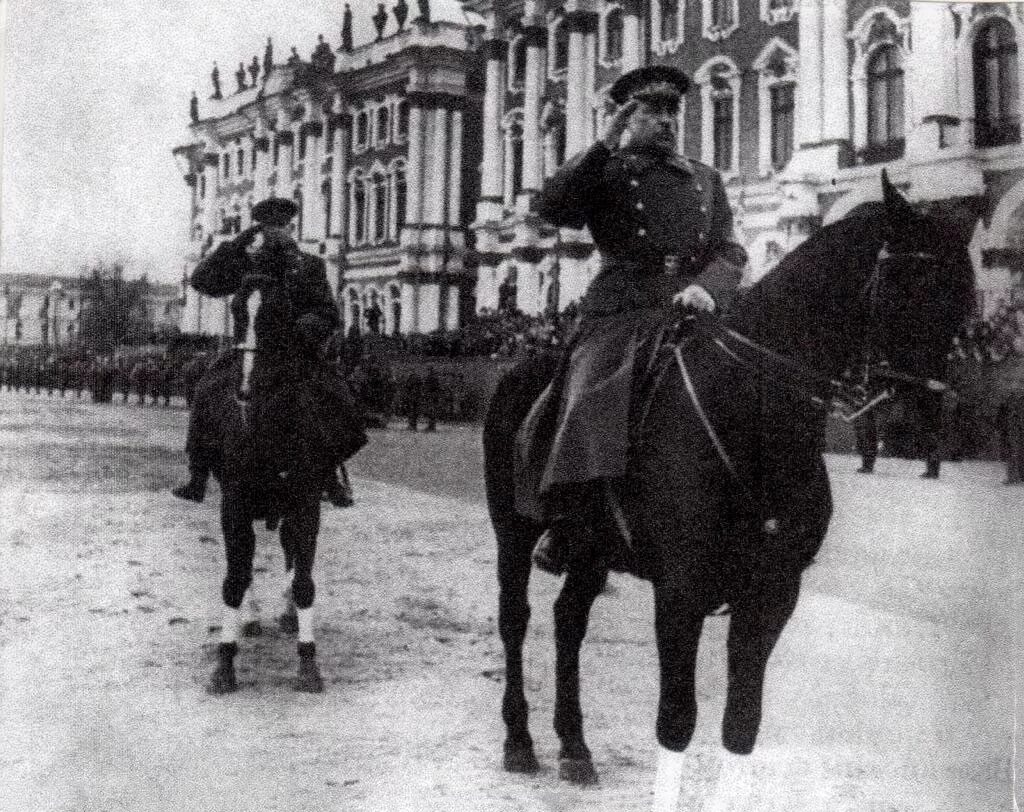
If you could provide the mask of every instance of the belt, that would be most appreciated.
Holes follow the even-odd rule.
[[[603,315],[653,307],[667,307],[671,302],[673,295],[681,290],[685,278],[679,272],[678,257],[670,257],[660,265],[656,262],[603,258],[601,269],[588,288],[581,302],[581,309],[585,314]]]

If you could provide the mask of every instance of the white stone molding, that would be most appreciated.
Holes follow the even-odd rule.
[[[853,105],[853,146],[855,151],[864,150],[868,141],[868,66],[876,52],[882,47],[895,46],[904,72],[904,132],[910,132],[913,120],[913,101],[910,95],[906,72],[910,54],[910,21],[900,17],[888,7],[876,6],[864,12],[848,36],[854,45],[854,58],[850,75]]]
[[[375,109],[373,119],[374,123],[373,127],[374,131],[374,145],[379,148],[389,143],[391,139],[392,109],[392,105],[386,102]],[[381,116],[385,117],[383,121],[383,129],[381,126],[382,121]]]
[[[388,218],[387,239],[396,239],[400,237],[398,226],[398,181],[400,177],[404,180],[406,201],[409,193],[408,184],[407,163],[405,158],[399,157],[392,160],[388,165],[386,169],[388,181],[388,193],[391,203],[388,208]]]
[[[790,21],[798,13],[798,0],[760,0],[760,19],[768,25],[774,25]]]
[[[523,122],[523,174],[522,189],[531,192],[539,191],[541,186],[543,157],[541,147],[540,122],[540,102],[544,89],[545,55],[542,48],[530,45],[523,50],[526,61],[524,68]]]
[[[973,52],[978,33],[995,18],[1004,19],[1013,26],[1018,49],[1017,57],[1018,77],[1019,115],[1024,113],[1024,55],[1024,20],[1022,16],[1023,8],[1015,3],[1009,4],[958,3],[951,8],[959,19],[961,29],[957,43],[955,56],[958,85],[959,117],[970,133],[969,142],[974,143],[974,127],[976,108],[974,89],[974,73]],[[1015,13],[1011,13],[1007,6],[1013,6]]]
[[[727,39],[739,26],[739,9],[738,0],[702,0],[702,34],[704,38],[716,42]],[[730,19],[724,23],[714,19],[714,7],[716,3],[720,3],[728,7],[730,11]]]
[[[702,106],[701,111],[702,134],[701,147],[701,160],[714,167],[714,117],[713,104],[716,100],[727,97],[732,99],[732,165],[718,170],[727,178],[734,176],[739,170],[739,149],[740,109],[742,78],[739,70],[732,58],[722,55],[718,55],[706,61],[694,74],[694,82],[699,86]]]
[[[620,2],[612,2],[604,5],[600,12],[598,46],[598,58],[601,65],[608,68],[617,67],[621,65],[626,46],[625,41],[625,14]],[[619,23],[619,33],[620,51],[618,56],[608,57],[607,50],[610,38],[609,31],[610,18],[614,15],[618,15]]]
[[[501,122],[505,100],[505,90],[504,81],[506,77],[502,60],[492,56],[487,62],[486,88],[483,109],[481,196],[492,202],[503,197],[503,154],[504,142],[501,131]]]
[[[415,104],[410,110],[410,120],[407,175],[407,196],[405,226],[417,226],[422,223],[423,215],[424,169],[425,164],[424,145],[424,131],[427,119],[421,106]]]
[[[822,109],[822,63],[821,40],[822,33],[821,0],[799,0],[800,4],[798,35],[801,53],[798,91],[800,95],[797,106],[797,146],[821,142]]]
[[[758,74],[759,124],[759,172],[762,176],[770,174],[773,170],[771,159],[772,133],[771,106],[771,90],[775,87],[788,84],[794,86],[794,116],[796,103],[797,83],[799,67],[799,54],[794,48],[781,38],[776,37],[767,43],[752,63],[752,67]],[[794,141],[796,137],[796,122],[794,118]]]
[[[458,227],[461,223],[461,217],[463,129],[463,114],[461,110],[455,109],[450,112],[451,123],[450,132],[448,194],[446,195],[448,208],[448,215],[447,222],[449,226]]]
[[[686,141],[686,96],[680,98],[676,122],[677,129],[676,150],[678,154],[685,155],[687,146]]]
[[[329,235],[341,235],[344,239],[348,232],[347,225],[348,221],[347,210],[348,197],[345,192],[346,185],[349,127],[337,126],[334,131],[333,136],[334,142],[332,168],[332,222],[328,224],[327,231]]]
[[[643,56],[643,37],[642,33],[643,27],[640,14],[636,13],[638,8],[634,7],[623,7],[622,56],[619,66],[622,72],[627,72],[640,66]]]
[[[823,3],[821,35],[822,39],[821,82],[822,87],[821,118],[822,140],[828,142],[848,141],[850,137],[849,114],[849,74],[848,47],[846,36],[848,21],[847,0],[827,0]]]
[[[687,0],[675,0],[677,6],[674,36],[662,38],[662,7],[664,0],[650,0],[651,4],[650,13],[650,24],[651,28],[649,37],[651,49],[657,55],[674,54],[683,43],[685,38],[685,24]]]
[[[388,240],[388,226],[389,222],[388,211],[390,203],[389,198],[389,183],[387,169],[378,159],[372,165],[368,171],[366,178],[368,219],[368,241],[376,246]],[[382,215],[378,217],[378,204],[383,206]]]

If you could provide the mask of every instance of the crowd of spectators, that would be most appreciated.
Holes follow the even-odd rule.
[[[1024,307],[1021,303],[1009,304],[1001,299],[992,313],[987,317],[977,316],[973,317],[954,340],[954,360],[966,361],[984,365],[1000,363],[1014,357],[1024,357]]]

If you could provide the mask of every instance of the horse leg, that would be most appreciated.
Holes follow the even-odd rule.
[[[495,526],[498,549],[499,610],[498,622],[500,634],[505,653],[506,679],[502,703],[502,715],[506,728],[503,764],[506,771],[517,773],[535,773],[539,768],[528,727],[529,707],[524,693],[522,650],[531,612],[528,600],[528,586],[532,563],[531,558],[532,545],[538,534],[531,526],[517,523]]]
[[[579,652],[586,633],[590,610],[594,601],[606,584],[607,570],[598,568],[569,572],[554,606],[556,651],[556,690],[554,728],[561,742],[559,757],[559,778],[582,786],[597,783],[597,774],[593,766],[591,754],[584,740],[579,692]]]
[[[698,646],[703,623],[703,611],[697,611],[680,588],[669,589],[655,586],[655,624],[659,658],[660,690],[656,733],[659,745],[658,760],[654,789],[654,812],[673,812],[677,808],[681,785],[684,752],[692,737],[696,725],[697,711],[694,676]]]
[[[258,594],[255,577],[246,592],[243,613],[244,618],[241,629],[242,637],[256,637],[262,635],[262,626],[260,618],[261,605]]]
[[[281,591],[281,610],[277,617],[278,624],[281,632],[295,635],[298,631],[298,617],[292,589],[292,582],[295,566],[295,543],[291,535],[279,534],[284,558],[284,585]]]
[[[324,687],[316,659],[316,649],[313,630],[313,606],[315,595],[315,586],[311,576],[320,524],[320,512],[319,491],[301,501],[283,518],[280,531],[283,546],[294,552],[294,571],[292,583],[292,596],[297,610],[299,670],[294,688],[299,691],[314,693],[322,692]]]
[[[208,694],[222,694],[237,690],[237,681],[234,666],[234,659],[238,649],[237,643],[241,628],[241,608],[245,594],[252,581],[252,567],[255,548],[255,534],[250,516],[236,489],[226,487],[221,500],[221,523],[225,544],[227,571],[222,587],[222,596],[225,608],[218,651],[218,665],[212,674],[207,687]]]
[[[727,647],[728,653],[728,690],[722,728],[723,746],[732,753],[749,754],[754,748],[761,720],[764,679],[768,660],[784,628],[796,606],[800,584],[800,574],[796,572],[788,576],[780,576],[751,598],[739,601],[731,616]]]

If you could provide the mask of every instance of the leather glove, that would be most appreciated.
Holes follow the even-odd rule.
[[[673,300],[673,304],[692,310],[710,313],[715,312],[716,308],[715,300],[705,288],[697,284],[690,284],[682,291],[674,295]]]

